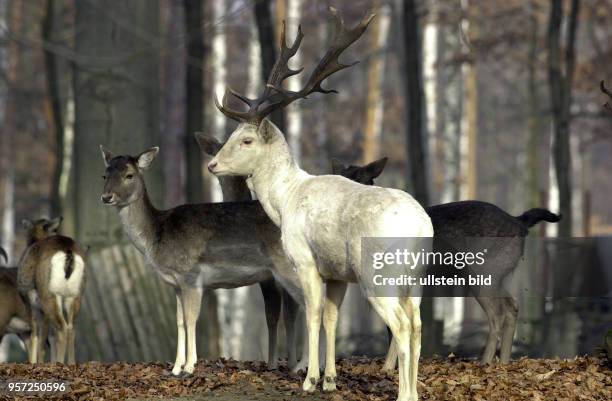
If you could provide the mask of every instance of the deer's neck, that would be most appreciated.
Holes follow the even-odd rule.
[[[268,148],[268,153],[259,167],[254,172],[250,179],[252,188],[267,214],[276,225],[280,227],[286,207],[286,206],[296,192],[299,184],[309,175],[298,167],[282,134],[279,134],[279,136]]]
[[[125,231],[137,249],[147,257],[151,257],[153,251],[158,240],[158,228],[157,219],[159,212],[151,203],[146,190],[141,198],[125,207],[120,208],[119,215]]]
[[[252,200],[251,194],[244,177],[230,176],[226,176],[224,177],[219,177],[219,182],[222,190],[223,198],[223,202],[247,201]]]

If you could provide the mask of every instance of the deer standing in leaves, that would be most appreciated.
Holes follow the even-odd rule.
[[[301,296],[299,286],[291,271],[291,265],[283,253],[278,229],[271,223],[258,202],[252,201],[182,205],[168,210],[160,210],[154,207],[149,198],[145,184],[144,173],[152,164],[159,151],[156,147],[145,151],[136,156],[124,155],[115,155],[101,146],[103,159],[106,167],[104,189],[101,199],[104,205],[115,207],[128,237],[162,279],[175,289],[177,310],[177,352],[172,374],[177,375],[193,373],[197,361],[196,338],[196,323],[199,316],[204,288],[235,288],[260,283],[264,297],[269,336],[269,349],[268,362],[270,367],[276,367],[276,333],[280,302],[280,296],[274,280],[282,284],[297,301]],[[293,319],[289,314],[285,324],[289,333],[288,338],[293,337]],[[290,365],[296,365],[293,343],[289,339]]]
[[[283,89],[282,82],[287,78],[302,71],[288,69],[287,62],[297,52],[303,36],[300,28],[293,44],[289,48],[285,42],[284,25],[281,36],[281,50],[262,95],[256,99],[250,99],[231,90],[226,91],[222,104],[215,100],[217,106],[226,116],[239,122],[238,127],[207,167],[217,176],[248,176],[249,187],[254,191],[268,216],[281,230],[283,248],[295,268],[304,293],[310,350],[318,350],[319,334],[322,313],[327,345],[324,391],[335,390],[335,333],[339,306],[344,296],[348,282],[362,282],[365,272],[361,262],[361,241],[363,237],[433,237],[431,221],[421,206],[409,195],[402,191],[359,184],[340,176],[313,176],[300,169],[292,156],[282,132],[266,118],[273,111],[316,92],[325,93],[333,92],[321,87],[322,82],[332,74],[350,66],[338,62],[339,55],[364,33],[374,15],[366,15],[354,29],[347,29],[336,11],[332,9],[336,24],[336,31],[331,45],[311,74],[301,90],[294,92]],[[417,374],[421,340],[420,297],[383,297],[369,296],[369,301],[391,330],[397,343],[399,358],[399,388],[398,401],[417,400]],[[317,352],[310,352],[307,376],[303,385],[304,391],[315,391],[320,376]],[[226,100],[229,93],[247,105],[248,111],[239,111],[230,108]]]
[[[80,309],[81,300],[85,286],[86,267],[85,262],[86,251],[73,239],[57,234],[62,218],[51,219],[41,219],[34,221],[25,220],[21,223],[27,231],[27,247],[19,263],[18,272],[18,282],[19,290],[28,300],[32,307],[31,336],[29,351],[29,359],[30,363],[44,362],[42,350],[47,338],[48,324],[53,330],[53,361],[62,363],[66,361],[70,364],[75,364],[75,322]]]

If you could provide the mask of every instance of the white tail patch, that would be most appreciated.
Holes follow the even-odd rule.
[[[73,254],[73,261],[72,272],[67,280],[65,276],[65,271],[67,259],[67,254],[64,252],[57,252],[51,259],[51,264],[49,286],[49,290],[52,294],[64,297],[73,297],[78,295],[83,278],[84,266],[84,262],[80,255]]]

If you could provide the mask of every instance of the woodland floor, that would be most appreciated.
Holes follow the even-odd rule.
[[[372,401],[395,400],[397,393],[397,375],[388,375],[381,372],[382,361],[378,359],[352,358],[338,361],[338,391],[331,394],[325,394],[320,391],[306,395],[300,390],[304,374],[292,374],[284,367],[270,372],[262,362],[212,361],[200,361],[193,376],[186,378],[175,378],[169,375],[170,365],[165,363],[107,364],[93,362],[69,366],[45,364],[34,367],[26,364],[0,364],[0,381],[19,378],[44,380],[61,379],[70,381],[70,391],[61,395],[17,396],[0,393],[0,399],[6,399],[127,400],[145,400],[158,399],[184,401],[208,400],[235,401],[259,400],[268,401],[298,400],[321,401]],[[600,359],[589,357],[566,360],[518,359],[507,365],[486,366],[474,361],[451,358],[422,361],[419,372],[419,400],[535,400],[612,400],[612,369]]]

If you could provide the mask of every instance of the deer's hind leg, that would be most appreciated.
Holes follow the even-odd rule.
[[[62,297],[55,295],[49,295],[43,298],[42,306],[43,308],[44,316],[54,330],[55,340],[55,349],[54,362],[64,363],[66,351],[67,331],[67,324],[64,318]]]
[[[75,322],[79,312],[81,304],[80,303],[80,297],[69,297],[64,299],[64,307],[66,312],[67,318],[66,334],[67,360],[67,364],[75,364]]]
[[[346,294],[347,282],[332,281],[327,283],[326,290],[326,298],[323,313],[323,323],[326,335],[326,341],[327,345],[326,352],[326,362],[323,386],[323,390],[327,392],[334,391],[336,386],[335,347],[337,322],[338,320],[338,311]]]
[[[501,298],[501,304],[503,312],[503,322],[501,330],[500,361],[502,363],[508,363],[510,359],[513,341],[516,329],[518,316],[518,305],[514,298],[508,294],[508,298]]]
[[[481,361],[486,364],[492,364],[497,350],[498,341],[501,333],[503,322],[503,310],[501,304],[504,299],[484,296],[475,296],[476,299],[486,313],[489,326],[489,332],[487,338],[485,347],[482,356]]]
[[[287,362],[290,369],[297,367],[297,353],[296,330],[297,319],[299,312],[299,305],[284,288],[281,292],[282,300],[282,304],[283,322],[285,327],[287,355],[288,357]]]
[[[264,301],[266,319],[268,331],[268,368],[272,369],[276,369],[278,365],[277,346],[277,339],[278,323],[281,311],[281,293],[274,279],[270,279],[259,283],[262,293]]]
[[[420,330],[413,334],[413,324],[417,322],[413,316],[409,316],[408,310],[415,310],[412,308],[407,308],[401,303],[406,301],[396,297],[376,297],[370,296],[368,299],[374,308],[391,330],[394,340],[397,345],[399,364],[399,388],[398,401],[417,401],[417,396],[416,389],[413,388],[412,382],[417,373],[418,367],[418,351],[412,352],[412,346],[418,346],[420,351]],[[418,342],[416,336],[419,335]]]

